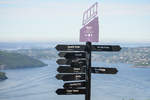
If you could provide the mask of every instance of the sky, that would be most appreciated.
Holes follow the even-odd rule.
[[[110,42],[114,41],[129,42],[150,42],[150,0],[81,0],[43,0],[0,0],[0,42],[7,42],[38,41],[38,42],[42,41],[46,42],[51,41],[79,41],[79,31],[82,26],[82,20],[83,12],[90,7],[93,3],[98,2],[98,6],[99,28],[99,34],[100,42]]]

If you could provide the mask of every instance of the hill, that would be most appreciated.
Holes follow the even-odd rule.
[[[26,55],[24,55],[17,53],[12,53],[4,51],[0,51],[0,69],[11,69],[20,68],[35,67],[40,67],[45,66],[47,65],[42,62],[38,60],[33,58]]]

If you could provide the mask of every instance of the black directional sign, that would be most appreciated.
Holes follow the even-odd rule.
[[[115,74],[119,71],[115,68],[111,68],[99,67],[92,67],[92,71],[91,69],[92,73],[101,74]]]
[[[86,57],[86,53],[84,52],[61,52],[58,54],[60,57],[64,57],[68,59],[69,58],[70,59],[72,59],[75,58],[73,59],[78,58],[85,58]]]
[[[59,67],[58,67],[57,71],[60,73],[85,73],[85,67],[80,67],[82,68],[78,67],[73,67],[65,66],[61,66]]]
[[[74,62],[70,64],[72,65],[69,67],[84,67],[86,65],[83,63],[78,62]]]
[[[70,67],[84,67],[86,64],[83,62],[73,62],[70,64],[63,62],[59,61],[62,60],[63,61],[61,58],[57,63],[60,65],[70,65]]]
[[[82,65],[80,66],[86,65],[86,60],[80,59],[59,59],[55,62],[57,62],[57,64],[62,65]]]
[[[85,88],[87,83],[88,82],[83,81],[85,82],[74,82],[66,83],[62,86],[66,89],[71,88]]]
[[[70,64],[70,60],[64,59],[59,59],[55,62],[60,65],[69,65]]]
[[[59,59],[55,62],[60,65],[69,65],[70,64],[70,60],[64,59]]]
[[[92,51],[120,51],[121,49],[122,48],[118,45],[92,45]],[[84,51],[86,46],[84,45],[57,45],[56,48],[58,51]]]
[[[85,80],[85,74],[57,74],[56,77],[58,80],[69,81],[81,80]]]
[[[56,50],[61,51],[84,51],[85,49],[85,45],[58,45],[54,48],[56,48]]]
[[[86,89],[59,89],[55,92],[59,95],[78,95],[85,94],[86,93]]]
[[[92,45],[92,51],[120,51],[121,49],[122,48],[118,45]]]

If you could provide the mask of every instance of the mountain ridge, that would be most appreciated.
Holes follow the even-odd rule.
[[[29,56],[17,53],[12,53],[4,51],[0,51],[0,69],[11,69],[22,68],[37,67],[42,67],[48,65],[46,64],[41,61],[34,58],[30,57]]]

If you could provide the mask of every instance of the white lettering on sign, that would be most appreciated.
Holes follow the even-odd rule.
[[[79,92],[79,90],[66,90],[66,92],[70,93],[75,92]]]
[[[68,49],[73,48],[80,48],[80,46],[68,46]]]
[[[77,59],[73,60],[71,61],[73,62],[77,62],[79,60]]]
[[[81,78],[81,75],[76,75],[75,78],[77,80]]]
[[[73,92],[79,92],[79,90],[73,90]]]
[[[66,90],[66,92],[71,93],[73,91],[71,90]]]
[[[79,68],[74,68],[75,72],[76,71],[82,70]]]
[[[74,83],[70,84],[70,86],[82,85],[80,84],[82,83]]]
[[[97,69],[95,70],[103,71],[103,72],[107,70],[105,69]]]
[[[81,78],[81,75],[77,75],[74,77],[78,78]]]
[[[97,48],[105,48],[103,49],[107,48],[105,49],[111,48],[107,46],[108,47],[104,46],[97,46]]]
[[[75,56],[82,56],[82,54],[75,54]]]
[[[94,28],[91,26],[86,26],[86,29],[91,30]]]

